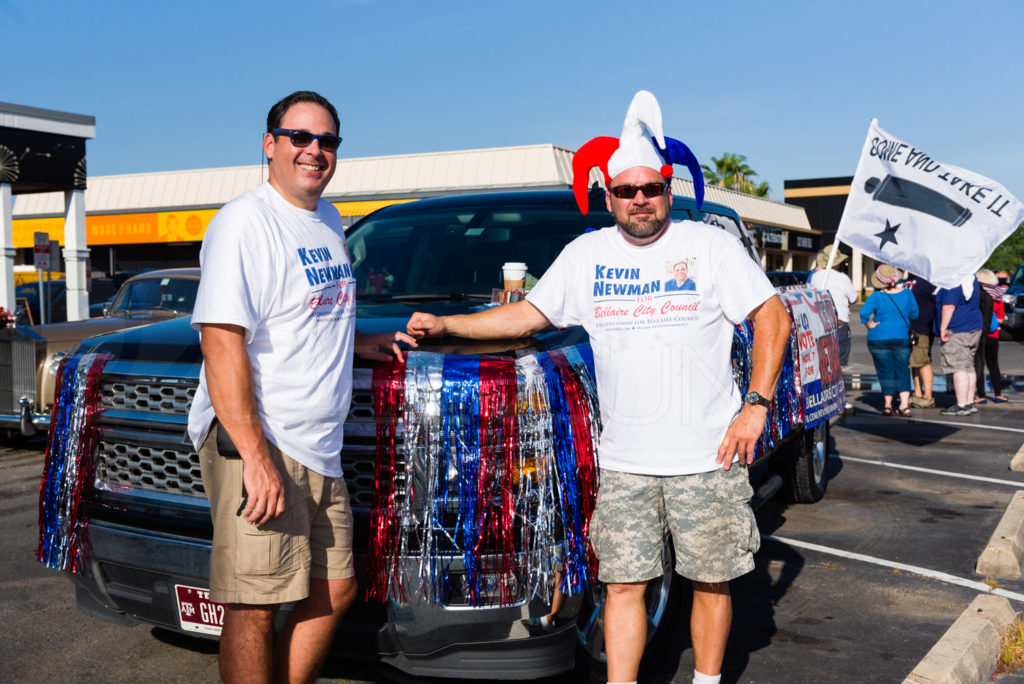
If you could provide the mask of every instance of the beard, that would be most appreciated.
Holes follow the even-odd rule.
[[[651,237],[659,233],[668,223],[668,218],[660,221],[657,219],[654,212],[642,213],[629,214],[626,221],[618,223],[623,231],[632,237],[642,239]]]

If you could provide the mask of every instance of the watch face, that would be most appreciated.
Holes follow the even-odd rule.
[[[755,405],[761,405],[766,406],[770,403],[767,399],[763,397],[757,392],[752,391],[747,393],[745,397],[745,401],[750,404]]]

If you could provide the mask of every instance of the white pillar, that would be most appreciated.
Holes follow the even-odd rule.
[[[851,268],[851,279],[856,290],[859,296],[865,289],[863,270],[863,264],[864,256],[862,252],[854,248],[852,249]]]
[[[66,281],[67,321],[85,320],[89,317],[89,305],[86,284],[87,277],[86,268],[89,253],[86,238],[84,190],[67,190],[65,194],[65,222],[63,255],[66,267]]]
[[[10,184],[2,183],[0,187],[0,306],[11,312],[15,311],[16,304],[15,297],[14,272],[15,248],[13,244],[13,204],[12,189]]]

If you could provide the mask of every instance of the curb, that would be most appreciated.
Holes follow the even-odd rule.
[[[907,677],[902,684],[947,684],[977,682],[986,682],[994,671],[1000,650],[1000,634],[1015,618],[1015,613],[1005,597],[981,594],[974,599],[953,624]]]
[[[1024,443],[1015,454],[1012,459],[1009,468],[1012,471],[1020,472],[1024,470]]]
[[[1009,579],[1019,579],[1021,575],[1021,567],[1024,562],[1024,491],[1018,490],[1013,496],[999,523],[992,534],[985,548],[979,557],[975,570],[979,575]]]

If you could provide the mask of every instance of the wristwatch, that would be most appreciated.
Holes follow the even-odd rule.
[[[764,406],[766,408],[770,408],[771,400],[761,395],[755,391],[750,391],[745,395],[744,400],[747,404]]]

